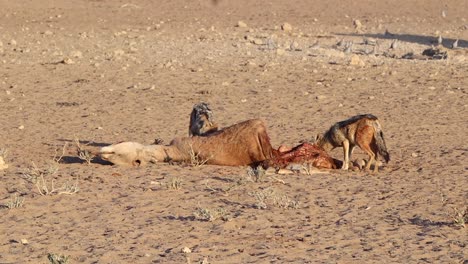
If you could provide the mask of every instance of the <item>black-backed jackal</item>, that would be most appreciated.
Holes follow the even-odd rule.
[[[358,146],[369,155],[369,159],[366,165],[366,170],[369,170],[371,165],[374,164],[374,172],[378,171],[377,159],[379,155],[383,157],[388,164],[390,157],[385,142],[381,126],[377,117],[371,114],[364,114],[355,116],[335,124],[326,132],[322,135],[317,136],[316,143],[326,151],[329,151],[338,147],[343,147],[344,155],[344,160],[342,169],[347,170],[350,157],[355,147]]]
[[[213,120],[213,114],[207,103],[201,103],[194,105],[194,106],[190,116],[189,132],[189,136],[205,136],[217,131],[218,131],[218,126]]]

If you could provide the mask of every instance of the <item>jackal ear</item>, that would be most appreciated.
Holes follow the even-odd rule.
[[[323,137],[323,135],[321,134],[316,134],[315,138],[314,139],[315,143],[316,142],[322,139]]]

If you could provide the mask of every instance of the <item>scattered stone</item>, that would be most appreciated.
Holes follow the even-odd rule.
[[[114,56],[121,56],[125,54],[125,52],[123,50],[119,49],[118,50],[114,50]]]
[[[23,130],[25,128],[24,125],[20,125],[18,128],[19,130]]]
[[[9,45],[14,46],[18,45],[17,44],[16,40],[12,39],[11,41],[10,39]]]
[[[429,86],[428,89],[431,90],[435,90],[437,88],[433,86]]]
[[[363,44],[374,46],[377,44],[377,40],[373,38],[364,38],[363,42],[365,43]]]
[[[346,54],[352,53],[353,42],[351,40],[350,42],[346,42],[345,45],[344,53],[348,53]]]
[[[46,31],[45,31],[41,34],[48,36],[53,35],[53,32],[48,30]]]
[[[288,23],[287,22],[281,25],[281,29],[286,32],[288,32],[292,31],[292,26]]]
[[[358,55],[352,55],[351,59],[350,60],[349,65],[356,66],[361,66],[361,67],[365,66],[364,60],[363,62]]]
[[[320,48],[320,44],[318,40],[309,47],[312,49],[319,49]]]
[[[28,240],[24,238],[23,238],[20,240],[23,245],[25,245],[29,244]]]
[[[370,100],[374,100],[375,98],[375,96],[369,96],[368,99]]]
[[[256,45],[263,45],[264,43],[262,39],[256,38],[254,39],[253,39],[252,43]]]
[[[242,21],[238,21],[237,26],[237,27],[242,28],[246,28],[247,26],[247,24],[246,23]]]
[[[353,24],[356,30],[360,31],[361,30],[363,25],[362,24],[360,20],[357,19],[353,21]]]
[[[8,164],[6,164],[2,156],[0,156],[0,170],[3,170],[8,168]]]
[[[291,42],[290,46],[290,50],[293,51],[299,51],[299,45],[296,41],[292,41],[294,42]]]
[[[336,47],[344,47],[345,46],[345,42],[344,39],[340,39],[336,44]]]
[[[276,51],[276,54],[279,55],[284,55],[285,54],[285,50],[280,48],[279,47]]]
[[[422,56],[414,55],[416,54],[411,54],[411,56],[406,56],[409,57],[411,59],[421,59],[425,60],[430,59],[436,60],[447,59],[448,57],[448,52],[442,48],[435,48],[431,47],[431,48],[426,49],[422,52]]]
[[[182,254],[183,253],[187,254],[192,252],[190,248],[186,247],[182,248],[181,252],[182,250]]]
[[[95,129],[99,130],[103,130],[103,127],[98,127]]]
[[[60,62],[64,64],[70,65],[76,63],[70,58],[65,58]]]
[[[322,100],[328,97],[325,95],[319,95],[317,96],[316,97],[317,100]]]
[[[410,155],[414,158],[418,157],[418,153],[414,152]]]
[[[70,54],[70,57],[78,58],[82,58],[82,56],[83,56],[81,51],[75,50],[76,51],[72,51]]]

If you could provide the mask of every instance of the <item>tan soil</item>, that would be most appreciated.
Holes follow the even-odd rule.
[[[0,171],[0,202],[5,204],[17,195],[25,199],[23,208],[0,209],[0,263],[48,263],[47,253],[70,255],[70,263],[311,263],[467,263],[467,229],[453,225],[453,208],[464,209],[468,200],[467,85],[468,1],[306,1],[247,1],[209,0],[181,1],[109,1],[16,1],[0,0],[0,148],[9,150],[4,160],[10,167]],[[328,173],[267,176],[255,183],[245,167],[229,167],[156,164],[142,168],[122,168],[96,163],[88,165],[76,158],[73,140],[76,136],[91,149],[121,141],[135,141],[148,144],[158,137],[168,142],[174,137],[187,135],[189,114],[193,105],[203,100],[209,103],[222,127],[251,118],[263,118],[267,123],[273,145],[296,145],[302,140],[309,140],[336,122],[360,113],[373,113],[381,120],[392,159],[377,175],[360,172],[332,171]],[[34,185],[24,179],[24,173],[33,163],[44,169],[68,141],[69,145],[55,175],[45,177],[59,186],[67,182],[78,184],[80,191],[74,194],[41,196]],[[448,60],[438,61],[406,60],[398,58],[409,52],[419,54],[436,40],[440,33],[447,48],[458,38],[458,50],[450,51]],[[194,215],[198,208],[224,211],[224,219],[205,221]],[[355,43],[350,54],[334,46],[341,39]],[[374,46],[363,44],[363,37],[371,37],[379,43],[376,55],[368,54]],[[177,180],[182,181],[181,189],[175,190],[168,187]],[[331,152],[334,157],[342,159],[341,149]],[[286,21],[293,27],[291,31],[281,30]],[[395,38],[399,40],[396,49],[388,49]],[[365,158],[361,150],[356,150],[354,158]],[[264,204],[260,199],[261,193],[268,196]],[[236,27],[242,20],[248,27]],[[181,253],[186,246],[192,253]]]

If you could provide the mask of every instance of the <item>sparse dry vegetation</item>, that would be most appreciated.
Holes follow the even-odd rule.
[[[16,194],[6,203],[5,203],[4,207],[10,209],[18,208],[23,207],[25,198],[21,198]]]
[[[183,182],[180,178],[176,177],[175,177],[170,180],[170,181],[166,183],[166,187],[169,189],[176,190],[178,190],[182,188],[182,184]]]
[[[52,160],[56,163],[60,163],[62,160],[62,159],[65,155],[68,144],[69,143],[65,143],[62,148],[62,151],[59,155],[58,148],[55,148],[55,152],[54,156]]]
[[[212,222],[216,220],[220,219],[224,221],[229,221],[230,217],[228,213],[225,209],[221,207],[213,209],[203,208],[198,206],[193,214],[197,220],[203,221],[207,221]]]
[[[189,154],[190,156],[190,164],[195,167],[197,167],[201,166],[205,164],[209,161],[209,158],[203,159],[200,156],[194,149],[192,144],[190,144]]]
[[[5,159],[6,159],[8,154],[8,150],[5,148],[0,148],[0,156],[4,158]]]
[[[256,203],[252,207],[259,209],[267,209],[269,204],[280,208],[289,209],[299,209],[299,202],[288,197],[288,196],[277,191],[272,188],[267,188],[260,191],[255,191],[248,194],[256,199]]]
[[[232,183],[227,187],[222,190],[226,193],[228,193],[236,189],[249,183],[253,182],[254,181],[249,178],[245,177],[240,177]]]
[[[79,138],[75,136],[74,139],[75,145],[77,149],[77,157],[82,160],[86,162],[86,164],[91,164],[92,161],[95,156],[93,153],[84,147],[88,145],[83,146],[80,142]]]
[[[452,220],[454,225],[458,227],[462,227],[465,228],[467,223],[468,223],[468,206],[464,207],[466,208],[461,209],[454,207],[453,210]]]
[[[78,182],[76,181],[72,183],[68,181],[64,183],[59,187],[57,187],[55,182],[54,175],[58,172],[59,168],[57,163],[53,162],[54,163],[49,163],[47,167],[43,168],[37,167],[35,163],[31,163],[33,164],[23,172],[23,178],[29,182],[35,185],[37,190],[41,195],[64,194],[73,194],[79,191]]]
[[[260,166],[258,166],[254,168],[252,167],[248,167],[247,169],[247,173],[248,177],[252,178],[256,182],[260,182],[264,180],[265,172],[265,170]]]
[[[50,264],[68,264],[69,262],[69,256],[61,255],[63,254],[48,253],[47,257],[48,259]]]

